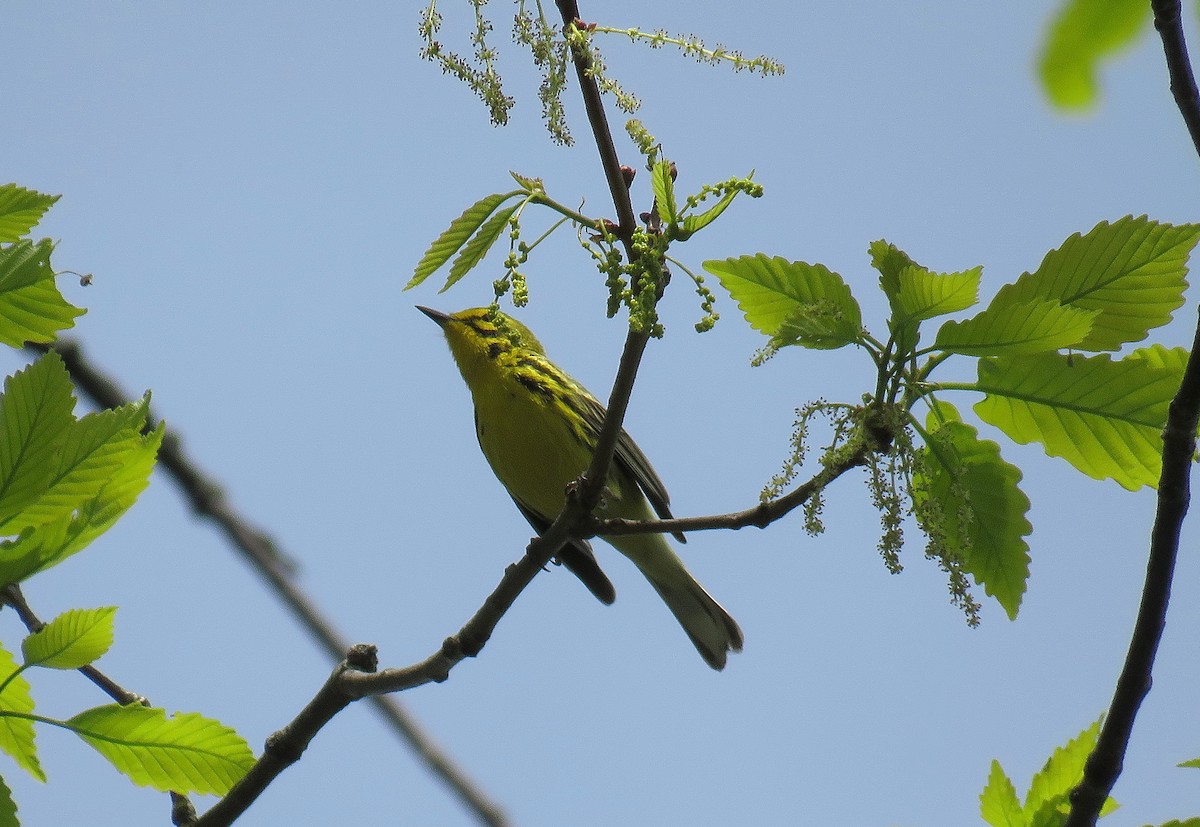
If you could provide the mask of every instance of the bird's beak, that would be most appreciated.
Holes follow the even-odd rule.
[[[439,311],[423,306],[417,306],[417,309],[426,315],[440,326],[444,327],[451,319],[449,315]]]

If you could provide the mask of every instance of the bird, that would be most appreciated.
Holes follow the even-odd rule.
[[[476,436],[487,462],[520,511],[539,534],[547,529],[563,508],[567,489],[588,467],[607,411],[591,393],[547,358],[543,347],[529,328],[492,305],[448,314],[422,306],[417,308],[441,327],[452,355],[473,398]],[[717,671],[725,668],[728,652],[743,650],[743,633],[734,619],[693,577],[662,533],[600,536],[633,562],[658,593],[707,664]],[[664,484],[634,440],[622,428],[598,509],[600,516],[641,521],[670,518],[669,496]],[[600,602],[611,604],[615,599],[615,589],[597,562],[589,541],[576,539],[559,551],[557,560],[578,577]]]

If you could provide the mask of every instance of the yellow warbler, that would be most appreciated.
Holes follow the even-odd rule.
[[[590,462],[605,413],[604,407],[581,385],[547,359],[539,341],[526,326],[493,308],[473,308],[449,315],[420,306],[420,310],[441,326],[454,358],[473,397],[477,437],[486,459],[525,517],[539,533],[545,530],[563,508],[567,485],[578,478]],[[735,621],[694,579],[661,533],[602,537],[636,564],[675,616],[706,662],[714,669],[723,669],[729,651],[741,651],[744,637]],[[662,482],[634,441],[622,430],[600,507],[603,516],[636,520],[670,518],[669,497]],[[559,552],[559,559],[604,603],[615,600],[613,587],[599,567],[587,541],[576,541]]]

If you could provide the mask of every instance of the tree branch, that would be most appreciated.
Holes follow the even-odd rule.
[[[1100,810],[1120,775],[1136,715],[1151,686],[1153,665],[1164,628],[1182,526],[1190,501],[1190,477],[1200,415],[1200,328],[1199,321],[1181,386],[1170,406],[1163,444],[1163,462],[1158,489],[1158,501],[1142,597],[1126,658],[1096,745],[1085,766],[1084,778],[1071,794],[1072,808],[1065,827],[1089,827],[1097,822]],[[1200,100],[1188,57],[1180,19],[1179,0],[1151,0],[1156,27],[1162,38],[1174,96],[1198,152],[1200,152]]]
[[[850,470],[865,465],[867,457],[876,448],[864,439],[859,445],[835,460],[826,464],[813,478],[781,497],[741,511],[715,515],[643,521],[619,519],[593,519],[587,526],[587,536],[613,536],[649,533],[671,533],[721,529],[739,529],[750,526],[764,528],[785,516],[804,503],[834,480]]]
[[[189,823],[184,827],[227,827],[235,822],[272,782],[287,768],[299,759],[317,732],[353,700],[341,688],[340,675],[359,670],[374,670],[376,662],[376,652],[373,646],[361,645],[353,648],[310,702],[287,726],[268,737],[263,753],[257,762],[231,790],[202,816]]]

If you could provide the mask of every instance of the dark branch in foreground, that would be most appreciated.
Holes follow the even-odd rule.
[[[125,689],[95,667],[89,664],[81,667],[77,670],[86,677],[117,703],[123,705],[136,703],[149,706],[149,701],[144,697]],[[29,606],[18,584],[9,584],[0,590],[0,602],[13,608],[23,624],[31,634],[41,630],[45,625]],[[176,792],[170,792],[172,823],[176,825],[185,825],[195,818],[195,810],[187,796]]]
[[[298,621],[332,658],[340,661],[351,647],[295,581],[295,569],[272,536],[248,522],[229,502],[220,486],[188,457],[177,434],[168,429],[159,454],[159,464],[177,484],[196,515],[210,520],[218,526],[230,542],[251,564]],[[372,702],[392,728],[454,793],[481,823],[493,827],[503,827],[508,823],[500,808],[485,795],[424,731],[396,699],[378,695]],[[62,357],[77,389],[101,408],[115,408],[129,403],[130,397],[113,380],[88,360],[79,344],[69,340],[56,343],[53,347]],[[148,418],[152,424],[158,419],[152,414]],[[45,345],[36,349],[45,353]]]
[[[1190,502],[1190,479],[1200,413],[1200,328],[1199,322],[1180,389],[1170,405],[1164,437],[1162,469],[1158,489],[1158,502],[1142,598],[1127,654],[1096,746],[1086,764],[1083,779],[1071,794],[1072,808],[1065,827],[1089,827],[1096,823],[1102,806],[1120,774],[1137,712],[1151,686],[1153,665],[1165,624],[1182,525]],[[1174,96],[1198,152],[1200,152],[1200,100],[1187,53],[1180,17],[1179,0],[1152,0],[1156,28],[1162,39]]]

